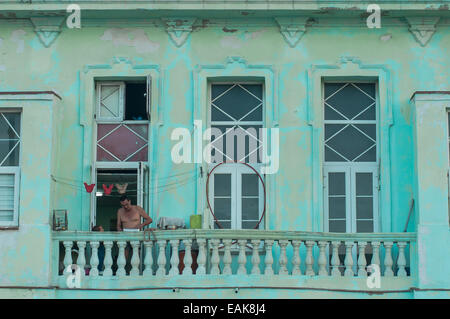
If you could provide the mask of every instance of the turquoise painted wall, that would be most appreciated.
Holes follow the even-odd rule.
[[[129,10],[123,18],[92,10],[82,21],[82,29],[68,29],[64,24],[54,42],[46,49],[28,19],[0,19],[0,91],[53,91],[62,97],[58,104],[58,115],[51,115],[55,107],[51,100],[44,106],[24,107],[23,127],[21,196],[19,230],[0,231],[1,249],[8,252],[0,258],[0,264],[8,264],[8,271],[0,274],[0,285],[45,285],[48,281],[50,253],[49,213],[54,209],[69,209],[69,230],[89,230],[90,198],[82,184],[91,180],[93,111],[93,81],[95,77],[145,76],[151,72],[153,79],[152,89],[151,160],[151,189],[163,185],[169,176],[189,171],[197,172],[189,182],[167,192],[155,192],[150,199],[150,215],[155,219],[159,216],[182,217],[188,222],[191,213],[209,214],[198,198],[204,191],[201,182],[197,182],[198,167],[191,164],[175,164],[170,161],[171,148],[176,143],[169,139],[173,129],[179,127],[193,128],[193,120],[202,113],[203,95],[197,96],[196,79],[200,67],[222,66],[233,77],[237,68],[252,77],[256,66],[265,68],[273,81],[271,95],[266,97],[272,111],[271,126],[280,128],[280,167],[278,173],[272,177],[265,228],[271,230],[323,231],[323,219],[314,212],[314,176],[311,172],[317,158],[314,153],[313,132],[308,120],[308,72],[316,65],[338,65],[342,56],[358,58],[363,65],[380,65],[391,78],[390,107],[392,111],[392,126],[388,129],[391,144],[385,147],[390,151],[390,201],[385,203],[381,218],[383,232],[402,232],[407,219],[411,198],[418,198],[415,150],[426,142],[414,143],[414,104],[409,101],[415,91],[449,91],[450,72],[450,22],[448,10],[431,11],[433,15],[441,17],[437,30],[426,46],[421,46],[409,30],[402,16],[421,14],[411,8],[382,18],[382,29],[367,29],[364,18],[348,13],[322,10],[321,14],[314,11],[306,12],[312,17],[303,36],[294,48],[287,45],[273,16],[281,12],[253,12],[225,14],[212,11],[193,11],[188,14],[199,17],[182,47],[176,47],[156,12],[144,19],[141,12]],[[442,201],[446,195],[446,185],[440,185],[440,190],[423,195],[432,201],[438,197]],[[408,231],[419,231],[418,208],[417,204],[408,226]],[[227,57],[238,57],[247,64],[227,63]],[[446,207],[437,204],[438,216],[447,216]],[[53,123],[52,133],[45,127],[37,126],[43,123]],[[68,183],[52,182],[49,173],[59,178]],[[444,249],[448,247],[448,233],[442,230],[441,240],[447,239]],[[450,265],[449,254],[443,253],[445,264]],[[445,144],[440,144],[439,151],[446,155]],[[441,118],[438,125],[446,125],[446,118]],[[429,237],[426,245],[433,245],[433,237]],[[35,260],[36,268],[30,268],[31,260]],[[18,16],[30,14],[18,10]],[[36,259],[29,254],[39,252]],[[440,281],[448,288],[448,281]]]

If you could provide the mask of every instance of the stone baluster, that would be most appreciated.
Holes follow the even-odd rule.
[[[314,241],[306,241],[307,252],[306,261],[305,259],[306,267],[306,275],[309,276],[314,276],[315,274],[313,267],[314,260],[313,259],[312,250],[315,243]]]
[[[231,248],[232,240],[230,239],[225,239],[223,240],[224,248],[224,255],[223,259],[224,267],[222,273],[222,274],[227,275],[233,274],[232,273],[231,265],[232,261],[231,252]]]
[[[145,253],[144,264],[145,268],[143,272],[143,276],[147,276],[148,277],[153,275],[152,264],[153,266],[153,261],[152,250],[153,242],[151,241],[146,241],[145,243],[144,241]]]
[[[113,275],[112,268],[113,263],[112,256],[112,250],[113,242],[111,241],[106,241],[104,242],[105,250],[105,256],[104,265],[105,267],[103,275],[104,277]]]
[[[301,241],[297,240],[293,240],[292,242],[293,250],[293,261],[292,259],[293,266],[292,271],[292,275],[302,275],[300,267],[301,263],[301,261],[299,249],[301,245]]]
[[[406,265],[405,248],[407,244],[406,242],[399,242],[397,243],[399,250],[399,254],[397,263],[398,267],[397,277],[406,277],[407,275],[405,268]]]
[[[159,240],[157,241],[159,248],[159,253],[157,262],[158,264],[158,268],[156,274],[156,276],[160,277],[165,275],[166,273],[166,268],[165,270],[166,264],[166,240]]]
[[[185,239],[187,240],[183,240],[183,241],[185,248],[185,253],[183,262],[184,264],[184,268],[182,272],[183,275],[191,275],[193,274],[192,269],[192,262],[193,262],[191,249],[192,245],[192,240],[190,239]]]
[[[380,266],[380,253],[379,255],[380,249],[380,242],[376,241],[375,242],[371,242],[371,245],[373,249],[372,255],[373,254],[371,262],[371,264],[375,264],[379,266]]]
[[[215,275],[219,275],[220,273],[219,262],[220,264],[220,259],[218,251],[218,248],[220,241],[219,239],[213,239],[209,242],[211,242],[212,249],[211,262],[211,269],[210,274]]]
[[[280,246],[280,254],[279,261],[280,265],[279,274],[282,275],[287,275],[288,273],[287,266],[286,268],[287,262],[286,249],[288,242],[287,240],[279,240],[278,242]]]
[[[206,255],[205,251],[206,249],[205,247],[206,243],[206,239],[202,238],[201,239],[197,239],[198,247],[199,245],[199,250],[197,262],[198,266],[196,273],[197,274],[201,275],[206,274],[206,266],[205,268],[206,260]]]
[[[328,272],[326,268],[327,259],[326,256],[326,250],[327,242],[325,241],[320,241],[318,242],[319,250],[319,260],[318,258],[319,271],[318,275],[321,276],[328,276]]]
[[[125,268],[126,262],[125,254],[124,251],[127,244],[127,242],[125,241],[118,241],[117,244],[119,248],[119,253],[117,261],[117,264],[118,268],[116,272],[116,275],[120,277],[121,276],[125,276],[126,274]]]
[[[64,272],[68,267],[68,266],[73,264],[72,255],[71,256],[71,251],[73,244],[73,242],[71,241],[64,241],[63,244],[65,248],[64,267]]]
[[[247,241],[248,240],[244,240],[240,239],[242,240],[238,240],[239,248],[238,263],[238,267],[237,274],[246,274],[247,272],[245,267],[246,261],[246,256],[245,252]]]
[[[169,275],[173,276],[174,275],[178,275],[179,273],[179,267],[178,269],[179,263],[179,252],[178,254],[179,240],[177,239],[172,239],[174,240],[170,240],[170,243],[172,252],[171,261],[170,259],[171,267],[169,273]]]
[[[251,274],[260,274],[260,268],[259,266],[260,262],[259,251],[260,241],[259,239],[255,239],[251,241],[253,247],[252,256],[252,267]]]
[[[384,242],[385,252],[384,266],[385,266],[384,276],[386,277],[390,277],[394,275],[392,268],[393,262],[392,258],[391,251],[393,244],[393,242]]]
[[[86,276],[85,275],[86,258],[85,255],[86,242],[84,241],[78,241],[77,243],[79,252],[77,262],[77,264],[80,270],[81,276],[82,277]]]
[[[98,252],[99,242],[97,241],[91,241],[90,244],[92,250],[91,261],[90,259],[91,268],[89,274],[90,277],[94,278],[98,277],[99,273],[98,267],[99,263]]]
[[[344,276],[350,276],[350,277],[354,275],[353,268],[352,270],[353,264],[352,249],[354,245],[354,242],[352,241],[346,241],[345,243],[346,249],[346,253],[344,263],[346,267],[345,269]]]
[[[358,271],[357,275],[360,277],[366,277],[367,275],[366,269],[367,263],[365,256],[365,249],[367,244],[368,243],[364,241],[360,241],[358,242],[358,246],[359,254],[357,263],[358,265]]]
[[[139,252],[140,247],[140,242],[138,241],[133,241],[131,242],[132,250],[132,254],[131,263],[132,267],[130,271],[130,276],[139,276],[140,255]]]
[[[332,268],[331,275],[335,277],[340,276],[341,276],[341,273],[339,269],[340,264],[339,253],[339,247],[341,243],[342,242],[337,241],[333,241],[332,244],[332,256],[331,260]]]
[[[265,253],[266,251],[265,260],[265,269],[264,274],[267,275],[273,275],[274,273],[272,267],[273,263],[272,248],[273,244],[273,240],[265,240]]]

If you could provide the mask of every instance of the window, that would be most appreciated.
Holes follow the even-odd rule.
[[[0,226],[18,226],[19,192],[20,160],[20,132],[21,116],[20,112],[1,112],[0,115]]]
[[[97,161],[104,162],[136,162],[148,160],[148,136],[149,132],[148,128],[149,112],[149,86],[150,81],[145,82],[97,82],[97,112],[96,116],[97,124]]]
[[[149,76],[146,80],[136,81],[100,81],[96,83],[97,102],[96,107],[96,153],[92,173],[92,181],[96,186],[91,206],[91,224],[99,223],[107,230],[116,231],[116,213],[119,206],[119,197],[125,193],[131,200],[133,205],[140,205],[148,214],[148,164],[150,109],[150,92],[151,80]]]
[[[252,229],[258,226],[263,209],[263,186],[257,174],[249,167],[241,163],[247,163],[259,173],[262,145],[261,137],[264,120],[263,84],[259,83],[234,83],[211,83],[210,88],[210,125],[212,130],[211,139],[213,148],[211,154],[212,162],[210,170],[219,163],[228,162],[215,169],[210,181],[210,203],[214,213],[220,225],[214,224],[214,228],[239,229]]]
[[[331,232],[373,232],[378,230],[378,174],[377,111],[376,88],[375,83],[349,83],[324,83],[324,176],[326,228]]]

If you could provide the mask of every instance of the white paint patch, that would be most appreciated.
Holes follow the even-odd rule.
[[[25,42],[23,38],[26,33],[24,30],[18,29],[20,30],[17,30],[13,31],[10,40],[18,44],[17,45],[16,53],[23,53],[24,49],[24,46]]]
[[[100,39],[104,41],[112,41],[115,46],[125,46],[134,47],[138,53],[143,53],[154,52],[158,50],[161,44],[155,42],[151,42],[144,30],[139,29],[117,28],[106,29],[103,35]]]
[[[243,43],[237,36],[225,36],[221,39],[220,44],[223,48],[228,48],[237,49],[242,47]]]
[[[0,65],[0,72],[4,72],[6,70],[6,66],[4,65]]]
[[[384,35],[383,35],[379,38],[384,42],[389,41],[392,37],[392,35],[390,34],[386,34]]]

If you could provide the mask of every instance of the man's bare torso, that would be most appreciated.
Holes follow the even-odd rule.
[[[131,210],[127,211],[123,208],[119,208],[119,215],[120,221],[122,225],[122,229],[136,229],[140,227],[138,227],[141,223],[141,215],[140,217],[139,209],[135,206],[131,206]]]

